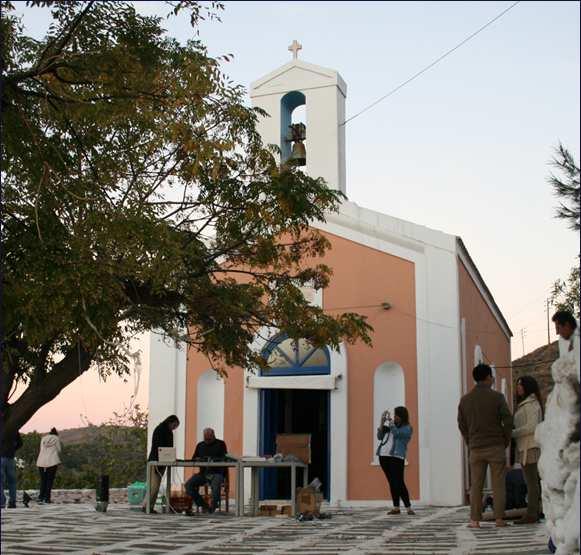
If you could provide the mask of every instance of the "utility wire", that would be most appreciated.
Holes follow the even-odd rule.
[[[422,318],[416,315],[403,310],[397,307],[392,306],[387,310],[395,312],[420,322],[448,329],[455,330],[459,330],[459,325],[451,325]],[[375,304],[371,305],[363,305],[345,306],[328,308],[324,306],[323,311],[326,312],[330,312],[342,310],[359,310],[374,309],[374,308],[386,310],[384,304]],[[496,334],[498,331],[490,330],[469,329],[470,333],[475,334]]]
[[[529,309],[535,304],[542,298],[546,298],[547,296],[551,294],[551,287],[547,288],[547,292],[539,296],[538,296],[531,300],[525,305],[524,305],[519,309],[515,311],[511,311],[511,318],[513,318],[517,315],[522,313],[524,311]]]
[[[350,121],[361,115],[411,82],[437,64],[473,38],[516,6],[521,0],[515,2],[462,41],[454,47],[443,54],[438,58],[427,66],[374,102],[359,112],[347,119],[340,125],[344,126]]]

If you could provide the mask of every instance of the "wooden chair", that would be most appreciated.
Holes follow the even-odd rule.
[[[225,506],[226,512],[229,512],[229,470],[230,469],[226,468],[226,472],[224,476],[224,480],[221,486],[219,506],[215,509],[222,511],[222,500],[226,501],[225,502]],[[208,483],[207,483],[202,486],[203,490],[202,495],[201,495],[205,503],[210,506],[212,501],[212,497]],[[200,507],[197,507],[197,511],[199,511]]]

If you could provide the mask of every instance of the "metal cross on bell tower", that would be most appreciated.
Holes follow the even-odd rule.
[[[293,53],[293,59],[298,59],[298,51],[302,49],[302,45],[296,40],[293,40],[292,44],[287,49]]]

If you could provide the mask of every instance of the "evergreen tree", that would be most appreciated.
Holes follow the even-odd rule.
[[[566,220],[571,230],[580,231],[580,191],[579,166],[575,161],[573,157],[567,149],[560,143],[555,150],[556,153],[550,164],[559,170],[560,176],[552,174],[549,177],[549,182],[553,188],[553,192],[561,201],[556,211],[556,217],[562,219]]]
[[[556,217],[567,221],[569,228],[578,232],[580,228],[580,190],[579,167],[570,153],[560,142],[555,150],[556,154],[550,164],[560,171],[561,176],[549,175],[549,182],[553,188],[554,194],[562,200],[556,212]],[[550,300],[557,310],[568,310],[578,317],[580,312],[580,304],[579,263],[572,267],[567,280],[557,279],[553,285]]]

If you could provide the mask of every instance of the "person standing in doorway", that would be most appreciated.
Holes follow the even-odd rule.
[[[497,528],[505,526],[504,517],[506,493],[505,488],[506,458],[506,449],[510,443],[513,420],[504,396],[491,388],[494,382],[491,366],[480,364],[473,369],[473,377],[476,384],[472,390],[461,398],[458,409],[458,427],[469,449],[471,487],[470,496],[471,512],[469,528],[479,528],[482,517],[482,492],[488,465],[491,469],[494,514]]]
[[[392,498],[393,506],[388,515],[400,515],[400,498],[410,516],[416,513],[412,510],[408,491],[404,479],[405,461],[408,444],[413,434],[413,430],[409,423],[409,414],[406,407],[400,406],[394,409],[394,418],[392,419],[389,411],[385,411],[382,415],[381,422],[377,432],[377,438],[380,442],[376,453],[379,458],[380,464],[388,482]]]
[[[61,443],[58,434],[57,430],[53,427],[48,434],[42,437],[40,445],[40,449],[37,461],[37,465],[40,475],[40,487],[38,500],[39,504],[51,503],[51,493],[56,473],[58,466],[61,462],[60,456],[62,449]]]
[[[170,415],[155,428],[152,437],[152,443],[148,461],[158,461],[158,449],[161,447],[174,447],[173,432],[179,425],[179,418],[175,415]],[[165,467],[161,466],[155,466],[151,468],[150,483],[150,509],[152,513],[157,513],[154,509],[161,483],[161,479],[165,471]],[[145,499],[142,509],[145,513],[147,504],[147,499]]]
[[[543,418],[542,402],[537,381],[531,376],[521,376],[516,383],[517,407],[514,417],[514,428],[511,435],[516,441],[516,450],[517,460],[521,464],[527,487],[527,513],[522,519],[518,520],[516,524],[538,523],[540,511],[540,497],[539,478],[537,463],[540,457],[540,449],[538,444],[535,440],[535,430]]]

